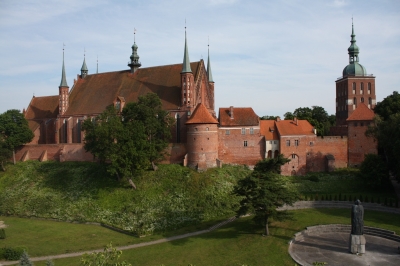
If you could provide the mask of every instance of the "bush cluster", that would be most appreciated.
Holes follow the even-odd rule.
[[[7,260],[19,260],[23,253],[26,249],[26,247],[14,247],[16,248],[10,247],[2,247],[4,248],[0,248],[0,259]]]

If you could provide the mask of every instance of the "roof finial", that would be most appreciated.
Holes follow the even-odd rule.
[[[86,63],[85,57],[86,51],[85,46],[84,48],[84,59],[81,69],[81,78],[85,78],[86,77],[88,73],[88,69]]]

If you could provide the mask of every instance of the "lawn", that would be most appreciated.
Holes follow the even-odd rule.
[[[350,209],[308,209],[292,211],[295,220],[282,222],[272,222],[270,226],[271,236],[262,238],[262,228],[255,226],[252,222],[250,217],[242,218],[219,229],[209,233],[193,237],[136,249],[123,251],[122,259],[126,260],[134,265],[186,265],[191,264],[198,265],[295,265],[288,253],[288,242],[296,232],[303,230],[307,226],[321,224],[335,223],[350,224]],[[115,246],[154,240],[161,237],[184,233],[191,230],[196,230],[209,227],[210,223],[197,228],[190,227],[184,230],[171,232],[167,235],[156,235],[143,238],[132,237],[117,233],[101,227],[92,225],[84,225],[16,218],[0,217],[10,224],[6,241],[13,241],[13,234],[17,232],[18,244],[26,246],[32,242],[29,252],[32,257],[35,252],[42,254],[46,252],[53,254],[58,253],[58,250],[87,250],[101,247],[112,241]],[[365,211],[365,225],[388,229],[400,234],[400,215],[370,211]],[[71,265],[79,265],[80,257],[60,259],[54,261],[56,266]],[[25,229],[24,233],[19,233],[20,229],[27,227],[30,223],[36,223],[32,227]],[[44,265],[44,262],[38,262],[34,265]],[[12,244],[17,242],[8,242],[7,246]],[[33,247],[37,245],[37,250]],[[49,227],[53,229],[45,229]],[[60,231],[64,231],[61,235]]]

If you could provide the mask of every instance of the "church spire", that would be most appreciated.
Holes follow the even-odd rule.
[[[353,19],[352,20],[352,26],[351,43],[350,47],[348,49],[349,59],[349,63],[351,64],[355,62],[358,62],[359,60],[358,53],[359,55],[359,48],[356,44],[356,41],[354,32],[354,28]]]
[[[186,32],[186,25],[185,28],[185,45],[184,52],[183,65],[181,73],[192,73],[192,71],[190,65],[190,61],[189,57],[187,41]]]
[[[62,75],[61,82],[59,87],[65,87],[69,88],[67,84],[65,72],[64,59],[64,48],[63,46],[63,58],[62,71]],[[64,47],[66,45],[63,44]]]
[[[84,59],[83,64],[81,70],[81,78],[85,78],[88,73],[88,70],[85,59],[85,50],[84,52]]]
[[[211,83],[215,82],[213,80],[211,68],[210,58],[209,51],[209,43],[208,46],[208,54],[207,69],[207,74],[208,82],[213,82]]]
[[[132,55],[130,56],[131,62],[127,64],[131,69],[131,73],[133,74],[141,65],[141,63],[139,61],[139,57],[137,53],[138,46],[136,44],[135,39],[136,29],[134,29],[134,43],[132,47]]]

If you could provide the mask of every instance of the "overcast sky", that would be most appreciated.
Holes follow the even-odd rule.
[[[10,109],[22,109],[27,107],[33,95],[38,96],[57,95],[61,77],[63,43],[65,43],[65,63],[68,86],[72,87],[74,78],[80,73],[85,49],[89,74],[96,72],[96,61],[98,56],[99,72],[126,70],[134,38],[133,31],[137,28],[136,41],[142,67],[146,67],[182,63],[183,59],[185,18],[186,22],[190,61],[207,60],[207,46],[209,37],[212,72],[215,83],[216,112],[219,107],[252,107],[258,115],[281,115],[300,107],[322,106],[332,115],[335,111],[335,80],[342,75],[342,70],[348,63],[347,49],[350,44],[351,25],[353,16],[357,44],[360,49],[360,63],[366,68],[368,73],[376,76],[377,102],[396,91],[400,91],[400,0],[359,1],[341,0],[298,0],[263,1],[233,0],[145,0],[138,1],[82,0],[55,1],[47,0],[0,0],[0,113]]]

